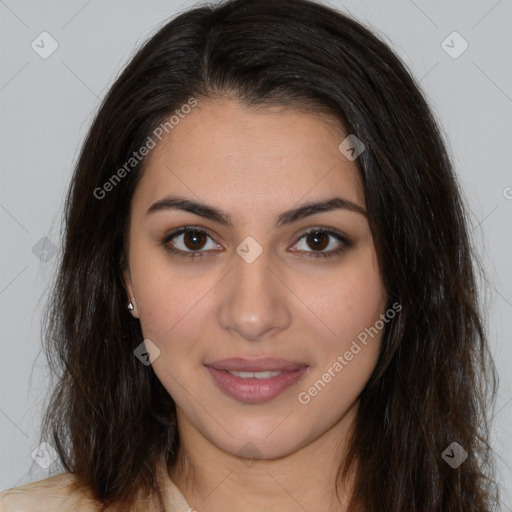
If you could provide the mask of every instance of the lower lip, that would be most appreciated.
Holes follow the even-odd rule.
[[[306,371],[308,367],[304,367],[293,371],[285,371],[279,375],[265,379],[250,378],[244,379],[236,376],[226,371],[216,369],[210,366],[206,366],[216,385],[223,393],[236,400],[247,403],[260,403],[268,401],[274,398],[296,383],[299,379]]]

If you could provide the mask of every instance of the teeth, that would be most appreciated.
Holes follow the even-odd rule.
[[[251,378],[264,379],[270,378],[281,374],[283,372],[277,371],[269,371],[251,372],[239,371],[241,372],[235,371],[229,371],[229,373],[235,376],[245,379]]]

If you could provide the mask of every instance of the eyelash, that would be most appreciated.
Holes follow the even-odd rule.
[[[352,245],[351,241],[340,233],[326,228],[321,227],[317,228],[311,228],[302,234],[298,241],[313,233],[321,233],[329,235],[333,237],[341,243],[340,248],[326,252],[306,251],[306,255],[301,254],[300,257],[325,258],[330,258],[342,253]],[[204,255],[206,251],[201,252],[195,251],[185,251],[178,249],[168,244],[172,239],[182,234],[193,232],[201,234],[204,234],[210,238],[213,238],[203,229],[192,226],[188,226],[179,229],[165,236],[161,243],[168,252],[176,256],[195,259],[203,259]]]

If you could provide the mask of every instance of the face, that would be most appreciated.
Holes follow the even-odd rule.
[[[124,274],[128,294],[135,307],[131,314],[140,319],[142,332],[154,357],[153,370],[176,403],[180,433],[193,432],[208,444],[230,454],[238,454],[244,446],[252,446],[262,458],[281,457],[313,442],[355,415],[359,395],[373,371],[379,351],[381,332],[366,337],[385,311],[386,300],[369,225],[365,213],[364,191],[355,165],[337,149],[345,137],[334,121],[285,108],[251,109],[232,99],[202,100],[148,155],[145,172],[132,198],[128,251],[129,267]],[[331,207],[303,209],[304,205],[332,200]]]

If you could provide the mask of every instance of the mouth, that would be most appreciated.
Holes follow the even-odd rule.
[[[256,404],[266,402],[276,397],[297,383],[308,369],[308,365],[275,358],[247,359],[240,358],[231,358],[204,364],[218,389],[226,395],[239,402]]]

